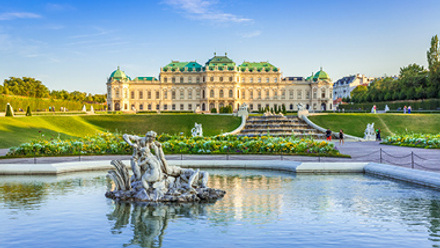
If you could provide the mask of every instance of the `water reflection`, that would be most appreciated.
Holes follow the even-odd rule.
[[[211,204],[189,203],[182,204],[149,203],[139,203],[115,202],[114,211],[106,216],[113,226],[111,232],[116,235],[120,234],[130,225],[133,231],[133,238],[123,246],[129,246],[134,245],[142,247],[161,247],[164,239],[165,231],[170,220],[180,218],[198,218],[201,216],[206,216],[206,206]]]

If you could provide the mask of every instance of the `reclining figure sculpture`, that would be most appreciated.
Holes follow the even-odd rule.
[[[154,131],[150,131],[143,137],[124,134],[123,138],[129,145],[133,147],[133,154],[130,160],[130,164],[132,171],[132,176],[130,177],[127,167],[121,160],[114,160],[110,163],[116,168],[107,174],[110,183],[105,197],[123,201],[188,202],[205,201],[210,202],[214,201],[224,196],[226,192],[222,190],[207,188],[209,173],[207,172],[171,165],[166,161],[162,146],[162,144],[155,140],[157,135]]]

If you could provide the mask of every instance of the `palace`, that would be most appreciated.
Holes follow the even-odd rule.
[[[204,66],[194,61],[185,62],[173,61],[160,69],[159,79],[152,77],[137,77],[132,79],[118,68],[109,77],[107,83],[107,102],[109,111],[193,111],[210,112],[214,107],[217,111],[222,107],[231,106],[235,112],[242,104],[247,104],[250,111],[257,111],[263,108],[280,108],[283,104],[288,111],[297,110],[297,104],[301,103],[311,110],[333,110],[332,101],[333,85],[327,73],[321,70],[307,78],[299,77],[287,77],[283,78],[280,69],[268,62],[244,62],[239,66],[226,56],[217,56],[215,53],[213,58],[206,62]]]

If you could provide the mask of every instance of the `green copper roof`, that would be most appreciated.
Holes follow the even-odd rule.
[[[327,73],[322,70],[322,69],[321,67],[320,71],[319,71],[313,76],[313,80],[321,80],[330,79]]]
[[[268,62],[243,62],[239,67],[240,71],[245,71],[247,67],[249,71],[257,70],[258,71],[270,71],[271,68],[274,71],[278,71],[278,68]]]
[[[186,67],[188,71],[200,71],[202,67],[203,66],[194,61],[186,62],[172,61],[172,62],[165,66],[163,69],[165,71],[171,70],[172,71],[178,71],[176,70],[184,71]]]
[[[154,77],[136,77],[135,80],[150,81],[159,81]]]
[[[114,71],[110,76],[110,78],[118,79],[122,79],[129,78],[124,72],[120,70],[119,65],[117,69],[117,70]]]
[[[216,56],[216,54],[214,54],[215,56],[206,62],[205,66],[213,67],[217,66],[221,67],[227,66],[228,68],[230,67],[234,67],[237,65],[232,60],[225,55],[226,56]],[[220,68],[222,69],[224,68]]]

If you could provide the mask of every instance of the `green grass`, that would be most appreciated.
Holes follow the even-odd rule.
[[[241,122],[241,118],[229,116],[184,114],[176,115],[128,115],[122,114],[120,115],[95,115],[73,116],[42,116],[20,117],[8,117],[0,118],[0,148],[7,148],[14,146],[40,138],[48,139],[57,137],[66,138],[83,137],[87,135],[93,135],[99,132],[107,131],[114,132],[120,132],[140,135],[144,134],[149,130],[153,130],[159,133],[178,134],[183,131],[185,135],[190,135],[190,131],[194,126],[194,122],[202,123],[203,131],[205,136],[209,136],[218,134],[222,132],[231,131],[238,127]]]
[[[311,121],[324,128],[329,128],[333,131],[339,131],[339,129],[343,129],[345,133],[359,137],[363,137],[367,123],[375,123],[374,128],[380,128],[383,137],[393,134],[400,134],[408,132],[412,133],[417,133],[436,134],[440,132],[440,115],[434,114],[330,114],[326,115],[308,116]]]

